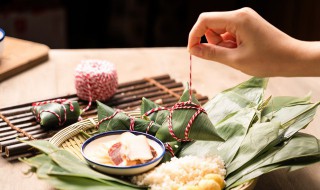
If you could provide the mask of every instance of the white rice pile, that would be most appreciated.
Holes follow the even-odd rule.
[[[226,173],[223,160],[219,157],[211,157],[201,158],[194,156],[184,156],[186,157],[176,158],[177,157],[172,158],[170,162],[164,163],[152,170],[146,173],[136,176],[132,177],[132,182],[138,185],[149,186],[153,190],[170,190],[177,189],[186,185],[197,185],[202,178],[207,174],[218,174],[224,177]]]

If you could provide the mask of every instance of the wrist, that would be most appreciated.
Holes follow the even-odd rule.
[[[297,71],[299,76],[320,76],[320,42],[302,41],[298,41],[299,46],[297,50],[297,56],[296,54],[297,60]]]

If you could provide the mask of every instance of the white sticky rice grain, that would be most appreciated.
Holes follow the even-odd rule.
[[[172,158],[170,162],[164,163],[152,170],[146,173],[136,176],[132,177],[132,182],[138,185],[145,186],[149,186],[153,190],[172,190],[187,185],[197,185],[202,178],[207,174],[212,173],[221,175],[224,179],[226,172],[223,160],[219,157],[211,157],[201,158],[194,156],[184,156],[186,157],[176,158],[177,157]]]

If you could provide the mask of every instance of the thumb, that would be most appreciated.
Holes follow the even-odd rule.
[[[189,52],[193,55],[204,59],[225,63],[230,61],[230,57],[232,49],[216,45],[212,44],[203,43],[201,44],[196,45],[189,49]]]

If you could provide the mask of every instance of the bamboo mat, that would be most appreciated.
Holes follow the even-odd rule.
[[[112,98],[104,103],[111,107],[128,111],[136,109],[140,106],[142,97],[145,97],[163,106],[168,107],[175,104],[184,90],[183,84],[181,82],[177,82],[168,75],[163,75],[142,79],[119,84],[118,90]],[[32,102],[24,104],[11,106],[10,107],[0,108],[0,113],[15,126],[22,129],[30,134],[37,139],[49,139],[59,131],[46,131],[40,127],[35,118],[30,110]],[[35,154],[34,150],[30,149],[28,145],[17,140],[18,136],[22,140],[26,140],[26,137],[21,137],[20,133],[13,129],[2,119],[0,119],[0,155],[8,160],[14,160],[22,156],[31,156]],[[89,110],[82,115],[83,119],[95,117],[97,115],[96,104],[93,104]],[[77,94],[60,97],[55,97],[51,99],[64,98],[78,101],[82,109],[89,103],[78,99]],[[195,91],[193,91],[200,103],[203,104],[208,101],[208,97],[200,95]],[[44,101],[43,99],[38,101]]]

